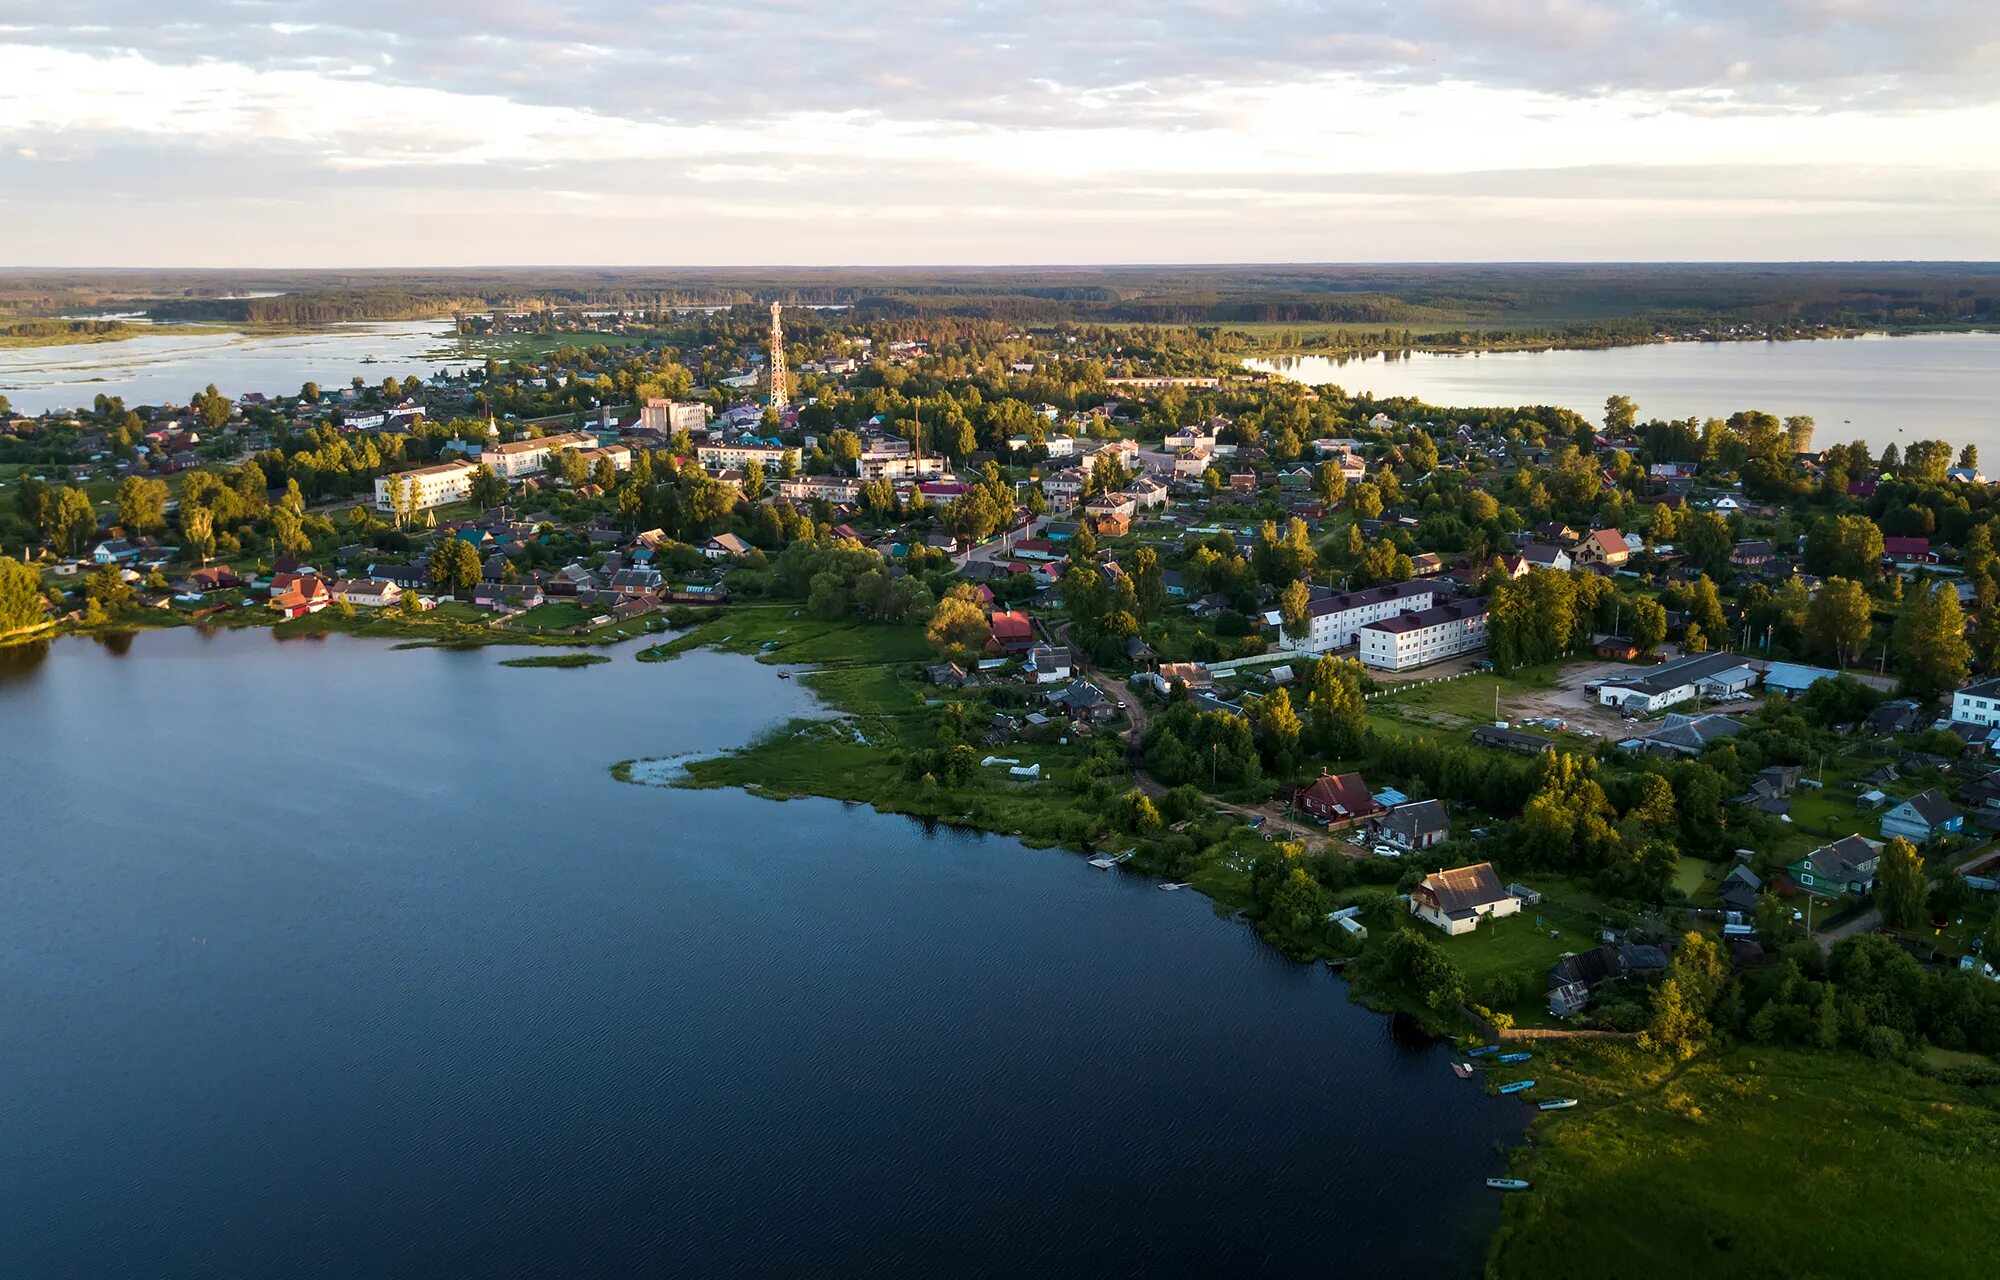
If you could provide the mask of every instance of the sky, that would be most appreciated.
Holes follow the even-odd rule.
[[[2000,259],[2000,4],[1992,0],[1152,0],[647,3],[630,0],[0,0],[0,265],[178,267],[1697,260]]]

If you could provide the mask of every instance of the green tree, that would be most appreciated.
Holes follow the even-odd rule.
[[[1705,574],[1688,588],[1688,612],[1690,618],[1711,641],[1728,637],[1728,627],[1716,584]]]
[[[968,654],[983,642],[989,630],[987,615],[968,585],[955,586],[938,603],[926,628],[926,638],[932,648],[942,654]]]
[[[116,496],[120,522],[131,535],[150,533],[165,527],[165,509],[169,494],[167,485],[160,480],[134,475],[121,480]]]
[[[272,507],[269,514],[272,542],[276,551],[286,555],[300,555],[309,551],[312,545],[301,518],[287,506]]]
[[[45,539],[65,554],[72,556],[81,553],[97,530],[97,517],[86,490],[69,486],[59,486],[52,491],[45,506],[45,523],[43,531]]]
[[[1901,838],[1893,838],[1885,845],[1878,861],[1872,895],[1886,923],[1898,928],[1915,929],[1923,923],[1929,887],[1924,861],[1913,844]]]
[[[1807,612],[1805,631],[1808,647],[1817,653],[1832,658],[1843,668],[1853,662],[1868,644],[1873,634],[1873,607],[1865,589],[1853,580],[1833,576],[1825,581],[1812,599]]]
[[[1321,462],[1315,473],[1314,491],[1324,504],[1330,507],[1337,503],[1345,496],[1347,485],[1345,473],[1337,461],[1331,459]]]
[[[184,551],[193,556],[200,564],[205,566],[214,553],[215,547],[213,512],[209,508],[197,506],[184,506],[178,514],[185,546]]]
[[[1164,573],[1156,550],[1149,546],[1143,546],[1134,551],[1128,573],[1133,589],[1139,617],[1150,620],[1157,616],[1164,605],[1165,597]]]
[[[1642,1048],[1661,1053],[1678,1061],[1683,1061],[1696,1055],[1705,1044],[1712,1029],[1707,1019],[1694,1009],[1677,981],[1670,978],[1661,983],[1653,995],[1651,1019],[1638,1040]]]
[[[1281,620],[1281,632],[1285,640],[1294,644],[1301,644],[1311,636],[1310,590],[1304,581],[1295,579],[1284,586],[1279,594],[1279,609]]]
[[[1295,759],[1301,735],[1301,724],[1295,712],[1287,689],[1281,685],[1258,704],[1257,713],[1258,727],[1265,744],[1274,760],[1283,768],[1285,763]]]
[[[1615,393],[1606,400],[1604,423],[1608,434],[1615,435],[1629,434],[1635,427],[1638,409],[1636,404],[1630,397]]]
[[[39,573],[32,567],[12,558],[0,556],[0,634],[39,624],[45,615],[45,600],[42,592]]]
[[[1895,626],[1894,641],[1904,690],[1920,698],[1932,698],[1963,686],[1968,675],[1971,651],[1965,637],[1965,618],[1955,589],[1950,583],[1934,582],[1916,592]]]
[[[429,579],[442,592],[456,595],[472,591],[479,583],[482,575],[482,567],[477,553],[470,543],[456,536],[445,539],[433,552],[429,567]]]
[[[505,504],[509,485],[488,466],[482,462],[475,470],[470,480],[469,497],[472,503],[482,511]]]
[[[1642,652],[1653,652],[1664,641],[1667,628],[1667,616],[1664,606],[1655,598],[1648,596],[1640,596],[1634,601],[1630,637]]]

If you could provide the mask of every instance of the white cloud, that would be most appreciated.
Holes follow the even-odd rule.
[[[835,24],[805,4],[678,6],[648,18],[589,2],[554,12],[516,0],[266,5],[284,21],[238,26],[221,0],[80,5],[116,24],[19,24],[0,39],[0,164],[39,163],[38,198],[0,211],[0,241],[19,262],[299,262],[704,261],[992,261],[1824,256],[2000,256],[2000,225],[1987,212],[2000,185],[2000,92],[1990,92],[2000,27],[1982,8],[1904,15],[1882,0],[1786,0],[1782,21],[1703,0],[1619,6],[1571,0],[1408,0],[1430,27],[1367,5],[1327,20],[1255,0],[1111,0],[1051,19],[1030,0],[1004,24],[987,5],[939,5],[897,22],[866,7]],[[106,236],[99,210],[136,198],[149,216]],[[1634,72],[1635,43],[1675,75]]]

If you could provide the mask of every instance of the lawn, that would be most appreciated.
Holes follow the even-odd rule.
[[[1585,951],[1598,944],[1599,923],[1589,915],[1546,900],[1535,906],[1524,906],[1518,915],[1498,920],[1483,921],[1473,933],[1454,938],[1438,936],[1446,952],[1466,976],[1469,990],[1476,995],[1485,979],[1503,975],[1522,979],[1538,997],[1549,969],[1564,953]]]
[[[895,664],[928,661],[933,656],[919,627],[816,620],[801,607],[785,604],[736,606],[641,654],[641,661],[664,660],[705,645],[729,652],[755,654],[763,662],[809,665]]]
[[[514,616],[505,624],[509,629],[534,632],[565,631],[587,626],[593,618],[600,616],[606,611],[590,609],[565,601],[550,601]]]
[[[2000,1199],[2000,1088],[1969,1089],[1845,1052],[1817,1053],[1750,1045],[1704,1056],[1676,1071],[1628,1043],[1574,1043],[1537,1050],[1538,1095],[1576,1095],[1583,1105],[1542,1118],[1513,1171],[1534,1184],[1530,1192],[1508,1197],[1488,1261],[1489,1277],[1543,1280],[1680,1275],[1705,1277],[1872,1276],[1983,1277],[1992,1274],[1991,1205]]]

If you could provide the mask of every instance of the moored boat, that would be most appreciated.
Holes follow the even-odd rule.
[[[1495,1060],[1501,1063],[1516,1063],[1528,1061],[1532,1058],[1532,1053],[1523,1051],[1502,1054]]]
[[[1513,1191],[1514,1190],[1528,1190],[1530,1185],[1527,1181],[1521,1179],[1498,1177],[1488,1177],[1485,1181],[1486,1186],[1490,1188]]]
[[[1466,1052],[1468,1056],[1476,1057],[1483,1056],[1494,1053],[1497,1049],[1497,1046],[1491,1045],[1483,1045],[1467,1049]]]
[[[1514,1082],[1500,1086],[1498,1092],[1502,1094],[1512,1094],[1521,1092],[1534,1086],[1536,1082],[1531,1079]]]
[[[1539,1110],[1548,1111],[1571,1108],[1578,1104],[1575,1098],[1560,1098],[1543,1101],[1537,1104]]]

